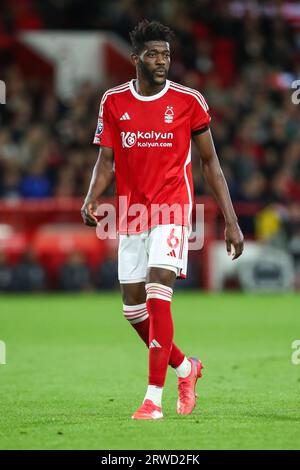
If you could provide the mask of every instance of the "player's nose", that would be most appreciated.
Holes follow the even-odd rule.
[[[157,57],[156,64],[159,65],[163,65],[163,67],[166,63],[166,60],[164,55],[162,54],[158,54]]]

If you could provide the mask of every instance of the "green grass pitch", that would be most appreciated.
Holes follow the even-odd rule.
[[[177,385],[174,371],[169,369],[163,399],[164,420],[149,422],[138,422],[131,420],[131,415],[142,402],[147,385],[147,350],[135,332],[123,317],[121,310],[122,304],[119,294],[50,295],[0,297],[0,340],[5,341],[7,352],[7,365],[0,365],[0,449],[198,449],[300,449],[300,365],[293,365],[291,361],[293,340],[300,339],[300,295],[253,295],[231,294],[208,295],[196,293],[174,293],[173,314],[175,325],[175,341],[189,355],[198,355],[205,365],[204,378],[199,380],[197,389],[199,396],[197,406],[192,415],[183,418],[176,414]]]

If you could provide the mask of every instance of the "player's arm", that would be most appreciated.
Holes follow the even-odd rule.
[[[231,247],[234,246],[234,251],[233,260],[239,257],[243,251],[244,240],[243,235],[238,224],[238,220],[233,207],[227,184],[216,153],[212,137],[210,130],[207,131],[192,137],[196,145],[200,155],[203,174],[205,179],[213,193],[216,200],[223,213],[225,221],[225,236],[226,246],[228,254],[231,254]]]
[[[97,199],[105,190],[110,184],[114,176],[113,159],[113,149],[110,147],[101,146],[99,152],[98,158],[93,170],[93,171],[88,192],[83,205],[81,209],[81,213],[84,223],[89,226],[97,226],[97,220],[95,216],[97,205]]]

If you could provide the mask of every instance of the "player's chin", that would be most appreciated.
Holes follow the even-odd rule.
[[[160,76],[154,75],[153,80],[153,82],[157,85],[162,85],[166,83],[166,75],[162,76]]]

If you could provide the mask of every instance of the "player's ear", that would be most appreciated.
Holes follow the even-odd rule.
[[[131,53],[130,57],[132,65],[135,67],[136,67],[138,60],[138,55],[134,53]]]

